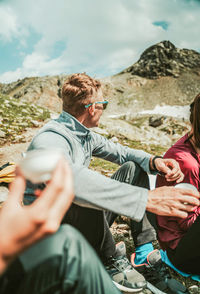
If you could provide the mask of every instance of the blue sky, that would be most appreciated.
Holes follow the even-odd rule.
[[[63,73],[86,72],[93,76],[99,77],[108,76],[116,73],[136,62],[143,51],[148,47],[163,40],[169,40],[180,48],[194,49],[200,52],[200,27],[199,23],[200,9],[200,1],[196,0],[97,0],[14,0],[0,0],[0,82],[11,82],[29,76],[55,75]]]

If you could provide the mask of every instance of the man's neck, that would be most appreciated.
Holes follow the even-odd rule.
[[[88,123],[88,116],[84,114],[77,116],[75,116],[69,113],[69,114],[75,118],[77,120],[84,126],[88,128],[90,128],[89,124]],[[63,111],[65,111],[64,108]]]

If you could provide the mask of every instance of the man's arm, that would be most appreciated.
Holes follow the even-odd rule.
[[[150,159],[152,155],[144,151],[130,148],[126,146],[124,146],[118,143],[114,143],[106,138],[100,135],[93,132],[91,132],[92,138],[93,156],[102,158],[104,159],[118,164],[121,165],[126,162],[131,161],[137,163],[140,167],[141,165],[142,169],[148,173],[151,173],[150,166]]]
[[[40,195],[33,204],[26,206],[22,206],[22,202],[25,185],[25,180],[19,173],[11,186],[8,198],[0,212],[0,234],[1,238],[0,245],[0,274],[4,271],[7,266],[18,254],[31,245],[42,238],[57,231],[64,215],[71,204],[73,197],[74,197],[71,171],[66,161],[62,159],[58,164],[53,174],[52,180],[48,183],[46,188]]]
[[[115,180],[106,177],[81,165],[75,164],[73,163],[70,155],[71,147],[66,139],[62,136],[54,132],[45,132],[35,137],[31,143],[28,149],[29,150],[53,148],[60,148],[67,159],[70,163],[73,172],[74,180],[75,197],[76,203],[84,204],[87,205],[88,203],[93,206],[112,211],[118,214],[122,214],[130,217],[137,221],[140,221],[144,215],[147,199],[148,190],[143,188],[139,188],[125,183],[121,183]]]
[[[151,192],[143,188],[137,187],[108,178],[83,166],[76,165],[71,162],[74,177],[75,187],[75,198],[78,202],[86,204],[88,203],[100,208],[113,211],[118,214],[125,215],[137,221],[142,219],[146,209],[153,212],[155,208],[153,204],[157,204],[157,212],[162,211],[164,214],[169,213],[169,215],[177,216],[177,214],[173,214],[169,211],[172,204],[172,192],[175,196],[180,193],[176,190],[171,191],[170,188],[160,191],[156,189]],[[49,146],[54,147],[60,147],[67,158],[69,158],[69,152],[70,148],[67,141],[61,136],[51,132],[50,136],[45,132],[32,141],[30,148],[33,149],[48,148]],[[191,196],[191,201],[198,202],[196,194],[195,196]],[[162,206],[163,202],[165,207],[168,207],[168,211],[163,211]],[[190,211],[190,208],[186,206],[185,211]],[[162,199],[158,204],[157,198]],[[178,202],[182,203],[182,200],[177,200]],[[185,194],[187,196],[187,190]],[[173,204],[176,200],[173,200]],[[182,208],[180,208],[181,212]]]
[[[182,181],[184,177],[183,173],[182,173],[178,163],[172,159],[164,159],[159,156],[153,156],[148,153],[141,150],[133,149],[123,145],[116,143],[114,143],[106,138],[98,134],[91,132],[92,136],[93,148],[93,156],[99,157],[112,162],[116,163],[120,165],[128,161],[132,161],[138,164],[142,169],[148,173],[156,174],[157,172],[161,172],[165,177],[167,181],[176,181],[177,183]]]

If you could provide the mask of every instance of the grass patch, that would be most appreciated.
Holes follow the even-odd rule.
[[[152,144],[148,145],[143,144],[139,141],[132,141],[122,136],[120,136],[119,138],[118,136],[119,143],[123,144],[122,145],[130,147],[130,148],[142,150],[150,153],[154,155],[163,155],[167,148],[164,148],[164,147]],[[102,174],[107,176],[111,176],[119,167],[120,166],[116,164],[105,160],[100,158],[97,158],[93,157],[91,162],[90,164],[90,168],[101,173]]]
[[[90,168],[94,170],[99,172],[104,175],[109,176],[115,172],[119,167],[117,164],[110,162],[100,158],[92,158],[92,160],[90,164]]]
[[[145,144],[140,141],[133,141],[129,139],[125,138],[119,138],[119,143],[120,143],[125,146],[127,146],[131,148],[136,149],[143,150],[143,151],[151,153],[153,155],[161,155],[166,152],[168,148],[160,145],[150,144],[149,145]]]
[[[134,119],[129,120],[128,123],[134,126],[139,128],[143,125],[144,125],[145,122],[149,120],[149,117],[147,116],[140,116],[142,117],[138,117]]]
[[[50,114],[49,110],[39,106],[37,106],[31,103],[28,103],[24,101],[10,97],[5,96],[0,94],[0,102],[1,106],[0,113],[0,130],[1,132],[0,145],[2,145],[6,142],[21,142],[22,138],[20,136],[27,128],[40,126],[39,122],[42,122],[49,118],[50,118]]]

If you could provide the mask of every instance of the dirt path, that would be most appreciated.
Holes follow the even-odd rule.
[[[31,128],[23,134],[25,136],[26,140],[26,142],[24,143],[13,143],[6,144],[2,147],[0,149],[0,165],[1,165],[9,161],[13,161],[17,163],[21,158],[21,153],[26,151],[34,135],[37,133],[39,129],[37,128]]]

